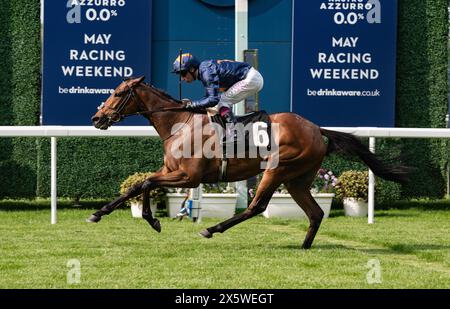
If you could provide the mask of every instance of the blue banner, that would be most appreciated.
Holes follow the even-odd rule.
[[[151,68],[151,20],[152,0],[44,0],[44,21],[42,107],[42,123],[46,125],[91,125],[91,118],[100,104],[107,99],[115,88],[119,85],[123,78],[145,75],[150,80]],[[149,123],[142,117],[130,117],[122,124],[137,125],[143,125]]]
[[[322,126],[368,126],[391,127],[395,125],[396,43],[397,35],[397,0],[294,0],[292,72],[292,111]]]

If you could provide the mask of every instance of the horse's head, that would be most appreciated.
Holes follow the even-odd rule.
[[[135,90],[143,81],[146,77],[139,77],[141,78],[129,79],[124,81],[116,88],[114,92],[103,104],[98,107],[98,111],[91,119],[95,127],[102,130],[106,130],[115,123],[119,122],[128,115],[138,113],[143,108],[142,103]]]

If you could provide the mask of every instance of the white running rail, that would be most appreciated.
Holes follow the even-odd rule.
[[[159,135],[154,128],[149,126],[117,127],[112,127],[105,131],[99,130],[92,127],[80,126],[0,126],[0,137],[51,137],[51,223],[56,225],[57,219],[56,213],[57,209],[57,180],[56,176],[57,164],[57,138],[62,137],[155,137]],[[369,138],[369,148],[375,152],[375,138],[450,138],[450,129],[430,128],[387,128],[365,127],[324,127],[326,129],[349,133],[353,134],[360,137],[365,137]],[[374,223],[374,201],[375,177],[369,169],[369,203],[368,224]]]

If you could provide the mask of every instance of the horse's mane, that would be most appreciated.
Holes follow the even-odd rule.
[[[160,97],[176,103],[181,104],[181,101],[174,98],[166,92],[164,90],[157,88],[150,84],[146,83],[141,83],[150,88]]]

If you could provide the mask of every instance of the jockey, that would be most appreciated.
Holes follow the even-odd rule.
[[[181,77],[185,82],[190,83],[196,80],[201,81],[206,89],[206,96],[200,100],[194,101],[183,99],[188,110],[218,106],[219,115],[226,121],[226,134],[224,138],[224,142],[232,142],[236,141],[237,137],[234,127],[236,123],[236,119],[232,111],[232,105],[241,101],[250,96],[255,94],[263,88],[263,78],[261,74],[249,64],[230,60],[208,60],[201,62],[194,56],[190,53],[186,53],[181,56],[181,64],[179,55],[174,62],[172,73],[181,74]],[[219,91],[224,91],[220,95]]]

